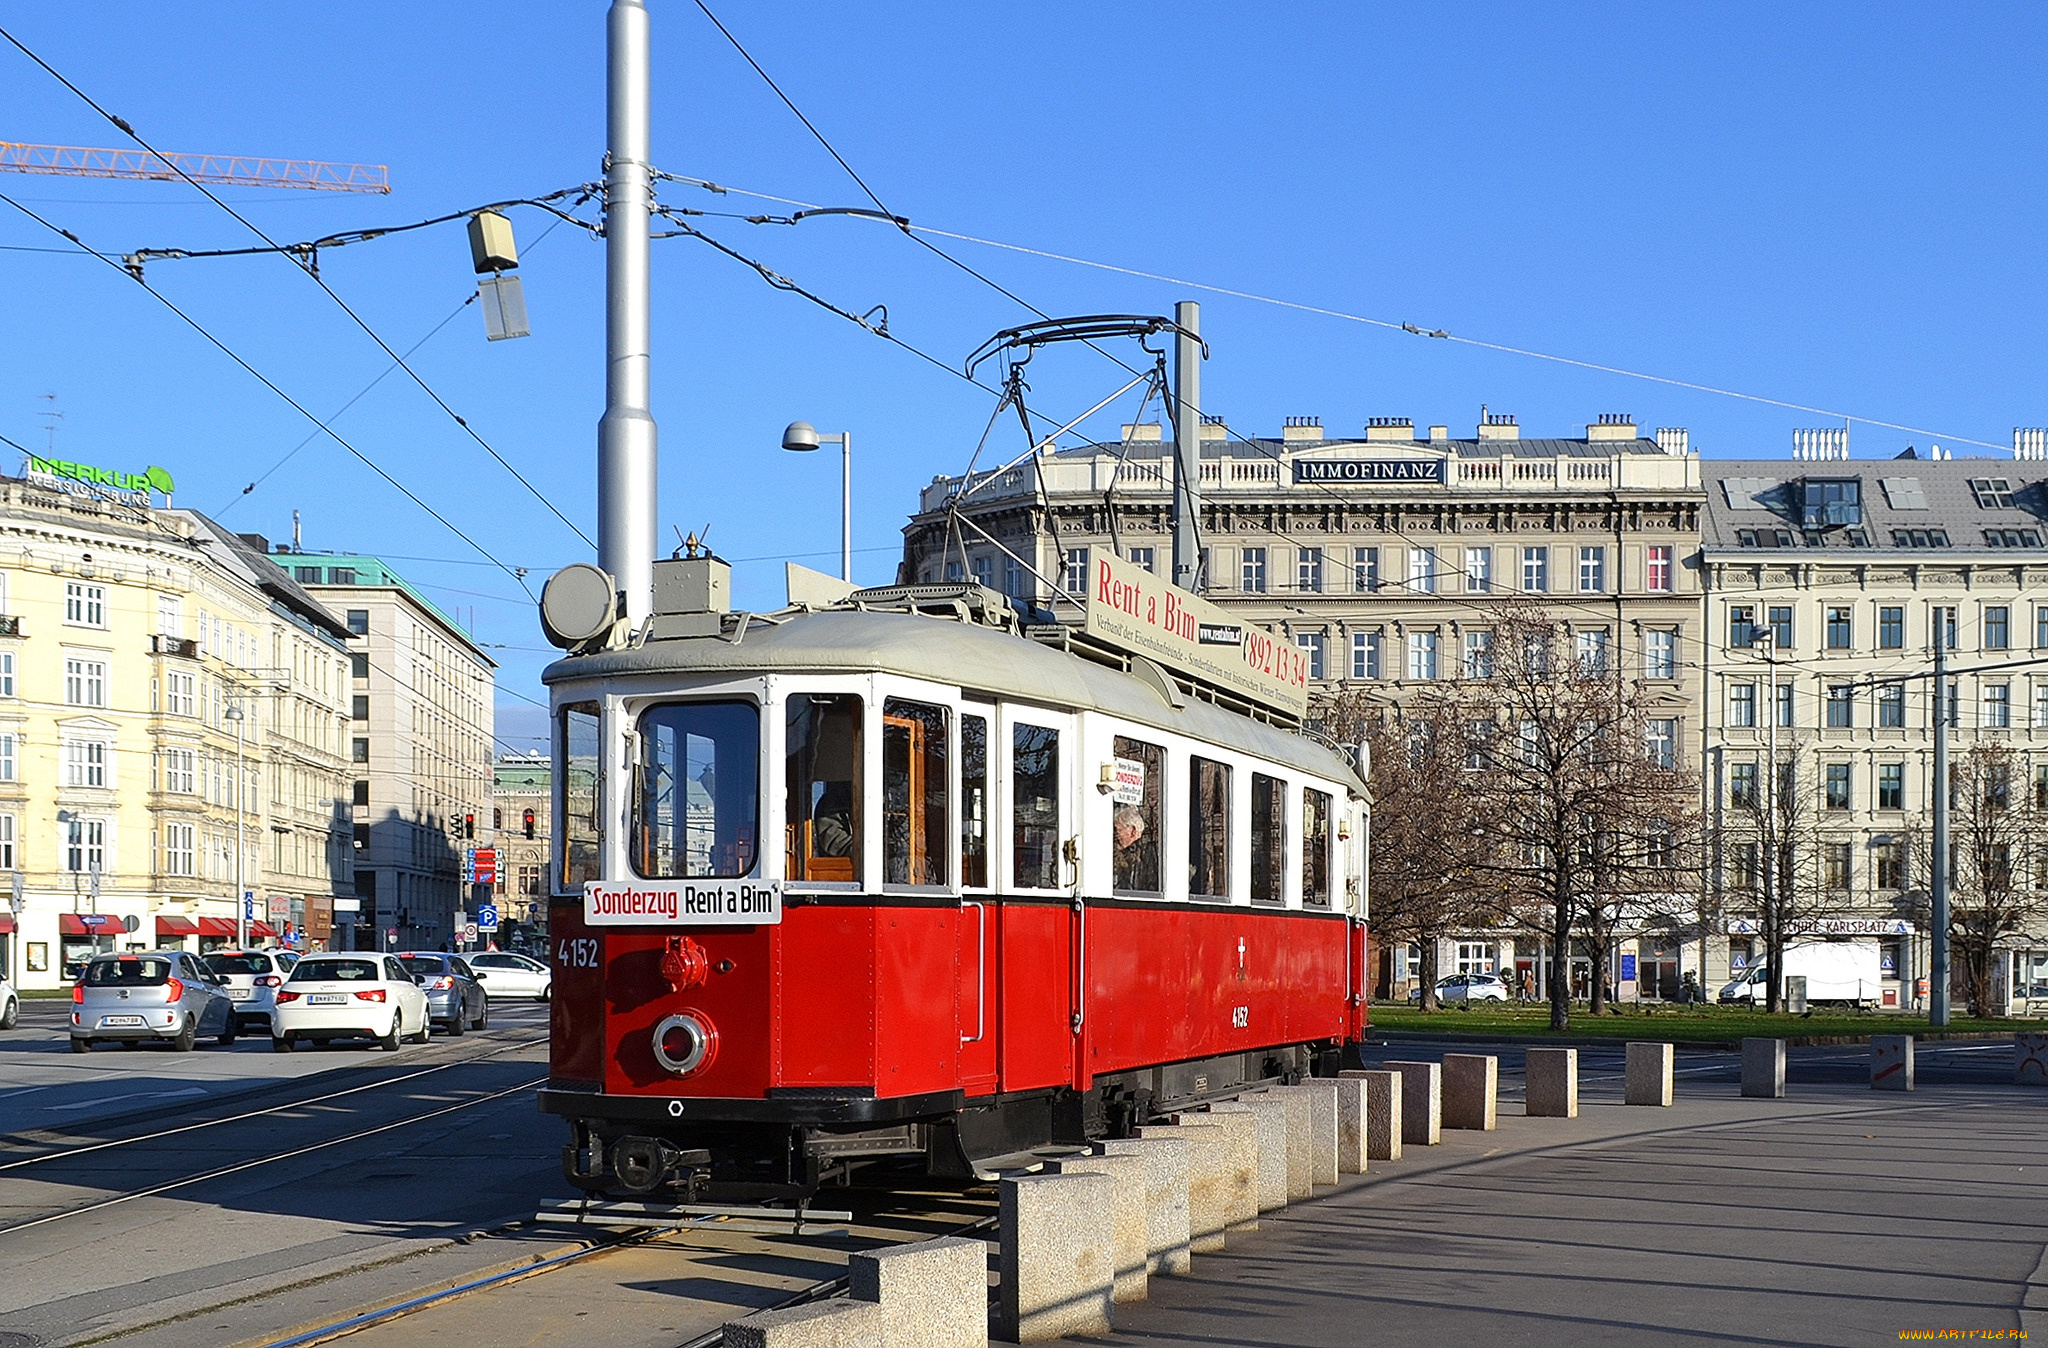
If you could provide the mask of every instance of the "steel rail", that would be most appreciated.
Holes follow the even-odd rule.
[[[368,1138],[535,1089],[546,1082],[545,1077],[382,1125],[266,1156],[221,1167],[192,1176],[120,1194],[101,1200],[1,1227],[0,1237],[53,1222],[102,1210],[138,1199],[159,1195],[197,1184]]]
[[[484,1061],[506,1053],[548,1042],[545,1037],[508,1044],[492,1051],[349,1088],[211,1120],[205,1120],[126,1138],[108,1140],[81,1146],[59,1149],[0,1163],[0,1173],[39,1163],[84,1155],[112,1148],[179,1135],[184,1133],[289,1111],[367,1091],[381,1089],[453,1068]]]

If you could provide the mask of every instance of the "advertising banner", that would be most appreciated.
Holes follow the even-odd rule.
[[[1246,622],[1215,605],[1103,550],[1091,557],[1091,583],[1085,605],[1085,631],[1099,641],[1150,657],[1167,668],[1205,681],[1297,718],[1305,714],[1308,698],[1307,655],[1295,645]]]

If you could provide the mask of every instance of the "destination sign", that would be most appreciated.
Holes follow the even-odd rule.
[[[617,883],[591,880],[584,887],[586,924],[601,926],[642,925],[670,926],[779,924],[783,920],[780,884],[754,881],[718,881]]]
[[[1443,483],[1445,479],[1445,459],[1406,459],[1327,460],[1303,458],[1293,461],[1293,482],[1298,483],[1347,483],[1376,484]]]
[[[1308,700],[1307,654],[1294,644],[1235,618],[1221,608],[1105,551],[1096,551],[1091,560],[1091,584],[1085,605],[1085,631],[1104,643],[1144,655],[1173,670],[1200,679],[1297,718],[1305,714]]]

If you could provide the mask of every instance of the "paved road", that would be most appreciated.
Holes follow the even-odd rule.
[[[2048,1091],[2010,1086],[2010,1045],[1995,1049],[1929,1046],[1948,1071],[1980,1084],[1927,1084],[1913,1095],[1876,1094],[1837,1078],[1864,1064],[1858,1049],[1795,1051],[1790,1095],[1781,1101],[1742,1099],[1725,1054],[1680,1054],[1679,1103],[1669,1110],[1622,1106],[1616,1053],[1589,1052],[1579,1120],[1529,1119],[1519,1115],[1519,1048],[1502,1049],[1502,1076],[1516,1098],[1493,1133],[1459,1133],[1262,1222],[1261,1231],[1221,1254],[1197,1259],[1193,1277],[1155,1280],[1150,1302],[1120,1309],[1117,1333],[1085,1342],[1158,1348],[1348,1348],[1363,1344],[1639,1344],[1866,1345],[1897,1342],[1902,1330],[2048,1330]],[[1436,1050],[1412,1043],[1390,1046],[1385,1057],[1434,1058]]]

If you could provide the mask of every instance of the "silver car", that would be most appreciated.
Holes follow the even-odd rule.
[[[431,1020],[452,1035],[462,1035],[466,1029],[484,1030],[488,1025],[488,998],[477,975],[462,956],[439,952],[402,952],[397,957],[407,973],[415,978],[426,993]]]
[[[4,974],[0,972],[0,1030],[11,1030],[18,1024],[19,1004],[17,992]]]
[[[265,1033],[274,1033],[274,1010],[277,989],[289,975],[298,958],[293,952],[278,950],[223,950],[206,954],[202,959],[207,968],[222,979],[227,994],[234,1004],[238,1027],[243,1030],[259,1029]]]
[[[530,997],[545,1002],[551,998],[551,973],[548,966],[524,955],[506,952],[484,952],[466,956],[466,961],[479,976],[487,979],[490,994],[497,997]]]
[[[191,1051],[198,1037],[211,1036],[223,1047],[233,1043],[238,1025],[233,1005],[219,979],[194,955],[180,950],[100,955],[88,960],[73,990],[70,1045],[74,1053],[88,1053],[96,1042],[169,1042],[176,1051]]]

